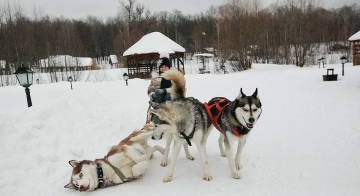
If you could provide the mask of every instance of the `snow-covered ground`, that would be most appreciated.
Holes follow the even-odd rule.
[[[217,139],[219,134],[217,130],[213,130],[207,144],[208,160],[213,179],[210,183],[202,180],[202,169],[198,152],[195,147],[190,147],[191,154],[195,157],[194,161],[188,161],[182,151],[179,156],[172,182],[163,184],[162,179],[168,169],[160,166],[161,155],[156,152],[152,160],[152,166],[142,178],[133,182],[100,190],[90,193],[80,193],[62,187],[69,182],[72,167],[67,162],[73,159],[85,159],[92,160],[105,156],[110,146],[116,144],[134,130],[142,127],[145,121],[148,105],[147,88],[151,81],[140,79],[130,79],[127,87],[119,72],[114,74],[119,80],[99,82],[75,82],[71,91],[69,83],[35,84],[30,87],[33,107],[27,108],[24,88],[20,86],[0,87],[0,195],[25,195],[29,196],[66,195],[145,195],[149,196],[172,195],[199,195],[216,196],[220,195],[297,196],[357,196],[360,192],[360,124],[360,66],[345,65],[345,76],[341,76],[341,64],[326,65],[335,68],[335,73],[339,74],[338,81],[326,82],[322,81],[322,75],[326,73],[326,69],[315,67],[298,68],[292,65],[280,65],[254,64],[252,69],[238,73],[222,74],[186,74],[187,94],[205,102],[216,96],[224,96],[232,100],[238,95],[241,86],[245,94],[251,94],[257,86],[263,106],[263,113],[247,142],[243,155],[242,180],[231,179],[227,159],[220,156]],[[150,143],[164,145],[165,141],[150,141]],[[119,70],[108,70],[113,73]]]

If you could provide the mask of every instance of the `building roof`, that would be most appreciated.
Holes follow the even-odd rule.
[[[358,31],[358,32],[351,36],[348,40],[349,41],[351,41],[360,40],[360,31]]]
[[[214,55],[209,53],[202,53],[198,54],[195,54],[194,57],[202,56],[205,57],[214,57]]]
[[[58,67],[73,66],[91,66],[93,62],[92,58],[88,57],[73,57],[69,55],[57,55],[55,56],[50,56],[46,59],[41,59],[40,62],[41,67],[58,66]]]
[[[118,63],[118,59],[116,55],[110,55],[110,60],[111,58],[112,63]]]
[[[123,56],[127,56],[136,54],[161,53],[167,53],[172,54],[176,52],[185,52],[186,50],[181,46],[166,36],[159,32],[153,32],[146,35],[145,35],[137,42],[123,53]]]

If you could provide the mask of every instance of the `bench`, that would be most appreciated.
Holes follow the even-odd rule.
[[[337,76],[339,75],[335,74],[334,73],[334,69],[330,68],[332,69],[327,69],[327,75],[323,75],[323,81],[337,81]],[[331,74],[328,73],[331,72]]]
[[[208,70],[203,69],[199,69],[199,74],[210,74],[210,71]]]

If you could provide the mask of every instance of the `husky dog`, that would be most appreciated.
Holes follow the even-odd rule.
[[[208,114],[212,116],[218,115],[217,120],[212,123],[221,133],[218,141],[220,150],[222,156],[227,157],[232,177],[236,179],[240,179],[241,177],[236,170],[240,170],[242,168],[241,163],[241,155],[245,144],[250,132],[259,118],[262,112],[262,105],[258,96],[257,88],[254,93],[250,96],[245,95],[240,88],[240,93],[234,101],[228,103],[228,104],[223,110],[219,112],[215,110],[209,110]],[[238,143],[236,155],[234,160],[233,152],[234,144],[236,142]],[[224,143],[225,145],[225,151],[224,148]]]
[[[239,179],[240,177],[236,170],[241,169],[240,159],[243,148],[249,133],[260,116],[262,110],[260,101],[258,95],[257,88],[252,96],[246,96],[241,89],[239,94],[235,100],[225,105],[223,111],[217,111],[213,109],[209,109],[210,106],[206,103],[202,104],[197,99],[190,97],[185,99],[184,92],[185,88],[183,84],[184,76],[169,71],[164,74],[165,78],[172,81],[172,101],[168,101],[155,107],[151,112],[159,117],[163,122],[155,125],[152,139],[160,139],[164,133],[169,132],[173,134],[175,142],[171,159],[171,164],[169,169],[163,180],[165,182],[171,181],[175,166],[175,163],[182,145],[186,142],[191,145],[190,141],[194,142],[198,149],[203,167],[204,174],[203,179],[209,181],[212,179],[207,162],[206,147],[207,138],[214,126],[220,130],[219,146],[222,156],[227,156],[228,158],[231,174],[233,178]],[[232,154],[234,141],[238,141],[238,148],[235,160]],[[226,151],[224,149],[224,143]]]
[[[173,140],[173,134],[166,134],[166,144],[164,153],[163,158],[160,165],[164,167],[168,165],[168,155],[170,150],[170,146]],[[182,76],[181,78],[180,72],[175,69],[170,69],[169,75],[170,74],[175,74],[175,76],[171,78],[176,79],[177,79],[177,85],[181,87],[180,90],[182,90],[180,94],[185,97],[186,91],[185,85],[185,81]],[[153,124],[160,124],[163,122],[156,116],[155,115],[151,116],[148,115],[148,119],[147,123],[151,121],[153,123],[145,125],[145,126],[149,126],[146,128],[151,128]],[[183,145],[186,156],[187,159],[191,160],[195,160],[195,159],[190,153],[188,149],[188,145],[189,144],[185,143]],[[153,107],[157,107],[158,103],[155,103],[151,101],[149,101],[149,105]],[[151,75],[153,76],[151,77],[159,77],[159,76],[156,71],[153,71]],[[176,92],[175,94],[170,93],[172,97],[173,96],[177,96]]]
[[[166,167],[168,164],[168,157],[170,149],[170,146],[173,141],[173,134],[167,134],[166,137],[166,142],[165,149],[163,154],[163,158],[161,162],[161,166]],[[191,160],[195,160],[195,159],[190,153],[188,149],[188,145],[189,144],[185,143],[183,145],[186,156],[187,159]],[[149,130],[153,129],[153,125],[152,124],[148,124],[143,127],[147,130]],[[162,122],[158,120],[160,119],[156,119],[152,122],[155,124],[158,124]],[[162,138],[161,136],[160,140]]]
[[[163,74],[163,77],[172,81],[171,101],[167,101],[158,105],[154,105],[150,112],[157,116],[161,120],[161,124],[155,124],[152,138],[157,140],[162,138],[163,134],[171,133],[174,139],[174,144],[172,152],[170,166],[163,180],[165,182],[171,182],[177,158],[182,145],[187,143],[191,145],[190,140],[195,143],[199,152],[203,168],[203,180],[209,181],[212,179],[207,161],[206,152],[206,142],[210,132],[211,122],[207,116],[205,108],[201,102],[193,98],[185,98],[185,83],[183,74],[176,70],[169,70]]]
[[[156,145],[152,147],[148,145],[147,140],[153,134],[152,131],[148,131],[136,130],[116,146],[112,146],[105,158],[95,160],[95,161],[86,160],[78,161],[72,160],[68,162],[73,168],[70,183],[64,186],[67,188],[72,188],[80,191],[93,191],[98,188],[104,188],[109,186],[121,184],[125,182],[140,178],[150,166],[150,159],[155,151],[158,151],[163,154],[165,150],[161,147]]]

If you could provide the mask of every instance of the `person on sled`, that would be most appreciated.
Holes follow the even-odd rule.
[[[171,68],[171,66],[169,58],[169,54],[160,54],[160,58],[158,61],[159,71],[158,75],[155,69],[151,72],[152,77],[151,82],[148,88],[147,93],[149,97],[151,102],[156,103],[154,105],[162,103],[166,101],[171,100],[171,95],[170,97],[172,82],[160,76]],[[173,134],[167,134],[166,139],[166,143],[164,155],[160,165],[165,166],[168,164],[168,155],[170,150],[170,146],[173,140]],[[151,106],[149,106],[146,123],[145,128],[151,122],[155,124],[160,124],[163,122],[155,115],[150,114],[149,110]],[[194,160],[194,157],[190,153],[188,149],[188,144],[184,143],[183,145],[186,156],[189,160]]]
[[[150,101],[157,103],[162,103],[166,101],[171,99],[170,95],[171,89],[172,84],[171,81],[161,77],[161,74],[167,71],[171,68],[170,62],[168,54],[161,54],[160,57],[158,64],[159,64],[159,73],[157,74],[155,69],[152,73],[151,72],[152,76],[151,82],[148,88],[147,93],[150,99]]]

